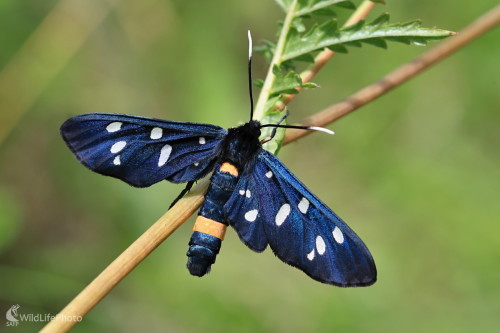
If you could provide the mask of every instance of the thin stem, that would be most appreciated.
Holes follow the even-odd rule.
[[[266,111],[265,108],[266,103],[269,98],[273,84],[274,84],[276,77],[273,72],[274,66],[279,66],[281,63],[281,59],[285,46],[287,36],[292,24],[295,15],[297,0],[294,0],[290,6],[284,21],[281,31],[268,72],[264,81],[264,84],[261,90],[255,109],[254,115],[254,119],[262,119]]]
[[[321,131],[330,134],[334,134],[334,132],[328,129],[320,127],[314,126],[290,125],[270,124],[260,125],[261,128],[266,127],[282,128],[289,129],[293,129],[308,130]],[[275,135],[271,135],[271,140],[273,136]]]
[[[132,244],[74,299],[59,313],[59,318],[74,316],[84,316],[103,298],[130,272],[189,217],[196,211],[203,201],[203,197],[208,185],[208,180],[204,180],[196,186],[164,215],[138,239]],[[462,33],[441,43],[420,57],[390,74],[375,84],[363,89],[341,102],[306,119],[303,124],[307,126],[323,126],[375,99],[440,60],[450,55],[479,36],[500,23],[500,6],[497,6],[462,31]],[[56,319],[45,326],[42,332],[62,332],[67,331],[77,323],[76,321],[60,321]],[[290,143],[309,133],[309,131],[293,131],[288,131],[284,144]],[[401,69],[410,66],[405,70]]]
[[[107,267],[84,289],[60,312],[56,319],[50,322],[43,328],[41,332],[67,332],[78,322],[67,320],[67,318],[83,317],[96,305],[126,276],[159,245],[167,238],[198,209],[204,199],[204,194],[208,188],[209,180],[208,178],[196,185],[186,196],[182,198],[122,253]]]

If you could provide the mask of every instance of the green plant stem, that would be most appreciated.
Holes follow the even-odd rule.
[[[285,48],[286,38],[291,27],[293,20],[295,17],[296,8],[298,0],[294,0],[290,6],[284,21],[281,31],[280,36],[276,45],[273,57],[257,102],[254,113],[254,119],[259,120],[263,118],[266,111],[265,107],[270,95],[271,90],[275,81],[276,77],[273,71],[274,66],[278,66],[281,64],[281,60],[284,49]]]

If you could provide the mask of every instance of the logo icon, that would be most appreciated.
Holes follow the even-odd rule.
[[[8,320],[7,325],[8,326],[17,326],[19,322],[17,310],[21,307],[19,306],[21,305],[17,304],[12,306],[11,307],[6,313],[6,319]]]

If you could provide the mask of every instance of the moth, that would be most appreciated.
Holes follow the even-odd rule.
[[[368,286],[376,282],[376,268],[371,254],[361,239],[331,210],[297,179],[277,157],[264,149],[259,138],[263,127],[288,127],[310,129],[317,128],[271,124],[265,124],[252,120],[238,127],[226,129],[210,124],[168,121],[130,115],[91,113],[76,116],[66,121],[61,128],[61,134],[67,145],[79,161],[92,171],[119,179],[135,187],[147,187],[163,180],[191,184],[212,172],[209,187],[197,217],[189,244],[187,267],[192,275],[202,276],[208,273],[218,254],[228,225],[232,226],[243,243],[256,252],[263,252],[268,245],[277,257],[287,264],[298,268],[314,279],[324,283],[343,287]]]

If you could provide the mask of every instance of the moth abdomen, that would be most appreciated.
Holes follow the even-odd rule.
[[[223,207],[233,192],[237,181],[238,171],[236,167],[229,163],[223,163],[217,171],[212,175],[211,182],[206,194],[204,203],[203,203],[193,229],[193,233],[189,245],[189,249],[187,253],[188,258],[187,267],[191,274],[200,277],[208,273],[212,264],[214,263],[221,246],[227,226],[223,212]]]
[[[214,263],[221,246],[222,239],[216,237],[202,232],[194,231],[189,243],[189,249],[187,253],[188,258],[187,267],[191,275],[202,277],[209,272],[212,264]]]

